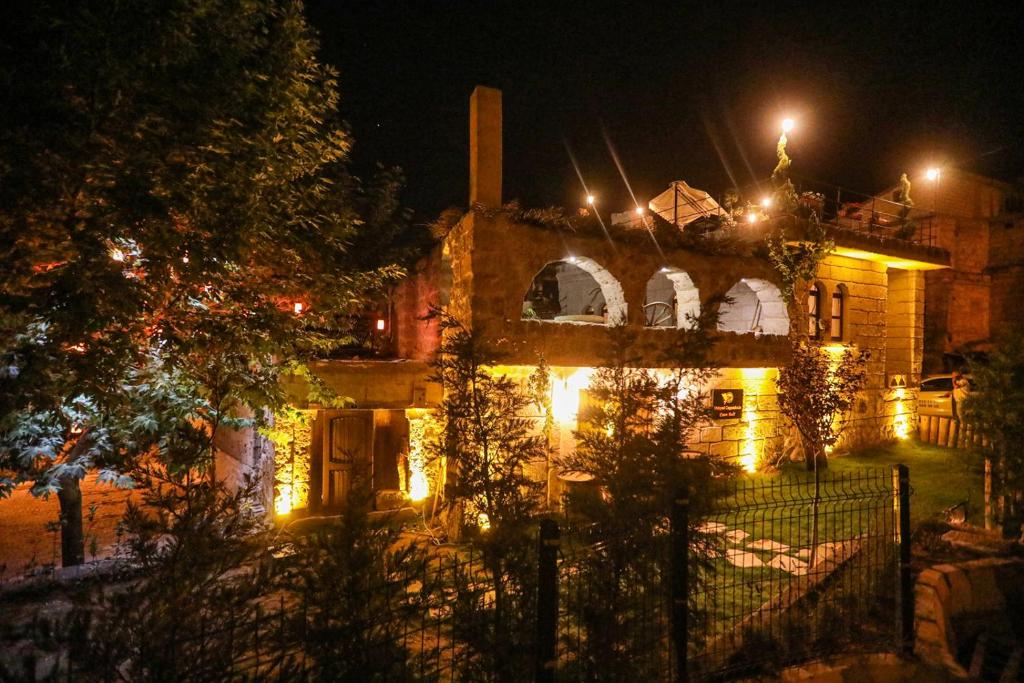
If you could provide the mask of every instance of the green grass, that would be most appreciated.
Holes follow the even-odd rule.
[[[967,500],[970,521],[981,524],[983,513],[983,467],[977,459],[957,451],[909,441],[867,448],[830,459],[828,469],[822,473],[823,497],[819,518],[818,543],[870,537],[872,548],[867,559],[861,557],[856,563],[876,562],[883,548],[877,545],[892,533],[891,469],[894,465],[903,464],[909,468],[912,493],[910,510],[912,529],[926,522],[945,520],[945,509]],[[757,494],[758,505],[732,507],[729,497],[722,502],[724,514],[712,516],[731,528],[745,531],[750,535],[745,541],[769,539],[794,547],[806,548],[812,546],[813,528],[810,499],[813,494],[813,473],[807,472],[802,463],[791,463],[778,472],[748,476],[738,486],[766,487],[767,491]],[[716,631],[751,612],[788,585],[790,577],[784,572],[766,567],[742,569],[730,566],[724,558],[716,559],[718,592],[707,606],[716,614]],[[859,587],[871,579],[862,573],[867,569],[861,565],[847,580]],[[749,493],[737,498],[750,501]],[[757,553],[766,559],[771,553]]]
[[[912,492],[911,505],[911,520],[913,527],[923,522],[944,520],[943,511],[958,503],[968,501],[969,521],[981,524],[983,513],[983,464],[978,457],[959,451],[913,441],[906,441],[892,444],[869,447],[850,454],[830,458],[828,472],[837,474],[852,473],[869,468],[890,468],[898,463],[909,467]],[[811,479],[812,475],[805,470],[801,464],[794,463],[786,466],[777,476]]]

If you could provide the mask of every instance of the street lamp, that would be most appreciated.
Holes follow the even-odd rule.
[[[940,178],[940,169],[936,167],[932,167],[927,169],[925,175],[927,180],[934,182]]]
[[[782,120],[781,126],[783,134],[787,134],[793,130],[795,126],[795,121],[791,118],[786,118]]]
[[[645,211],[643,207],[639,206],[637,206],[635,210],[636,214],[637,215],[642,217]]]

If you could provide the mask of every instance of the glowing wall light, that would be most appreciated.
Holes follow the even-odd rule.
[[[593,368],[578,368],[565,378],[553,377],[551,383],[551,395],[552,417],[560,424],[564,425],[574,423],[577,417],[580,405],[580,391],[585,390],[589,385],[593,372]]]
[[[386,322],[384,319],[377,319],[376,324],[376,329],[379,331],[383,331],[385,330]]]
[[[772,380],[768,368],[741,368],[740,373],[745,394],[742,420],[745,425],[744,434],[740,447],[739,461],[742,468],[749,473],[756,473],[760,455],[760,448],[761,442],[758,438],[757,424],[760,416],[756,408],[756,397],[768,392]]]
[[[292,511],[293,505],[292,487],[288,484],[280,484],[278,488],[274,503],[276,515],[285,515]]]
[[[896,400],[893,427],[894,434],[898,439],[904,440],[910,437],[910,426],[904,402],[905,396],[906,388],[900,387],[895,390],[895,396]]]
[[[407,495],[414,502],[419,502],[427,498],[430,493],[430,480],[428,476],[427,446],[436,428],[436,423],[429,410],[421,409],[406,409],[406,415],[409,426],[409,450],[407,460],[409,475]]]

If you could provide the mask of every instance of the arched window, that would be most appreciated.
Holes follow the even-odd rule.
[[[565,260],[548,263],[534,278],[524,298],[522,310],[522,319],[568,323],[617,324],[626,320],[627,309],[621,285],[607,270],[591,259],[580,257],[571,257]]]
[[[808,290],[807,303],[808,325],[808,336],[812,339],[819,339],[821,335],[821,329],[822,299],[828,290],[819,282],[813,282]]]
[[[677,268],[664,267],[654,274],[647,283],[644,310],[645,323],[646,327],[693,329],[700,312],[699,292],[687,273]]]
[[[743,278],[726,293],[731,302],[721,307],[718,326],[718,330],[746,334],[782,336],[788,334],[789,322],[788,314],[778,287],[767,280],[752,278]]]
[[[842,341],[844,338],[844,315],[846,292],[846,285],[840,284],[836,288],[831,297],[831,319],[830,336],[833,341]]]

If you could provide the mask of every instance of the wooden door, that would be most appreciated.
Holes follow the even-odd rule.
[[[373,432],[373,411],[352,411],[329,419],[324,462],[324,472],[323,483],[325,490],[325,504],[329,507],[340,507],[344,504],[356,476],[369,477],[370,472]]]

